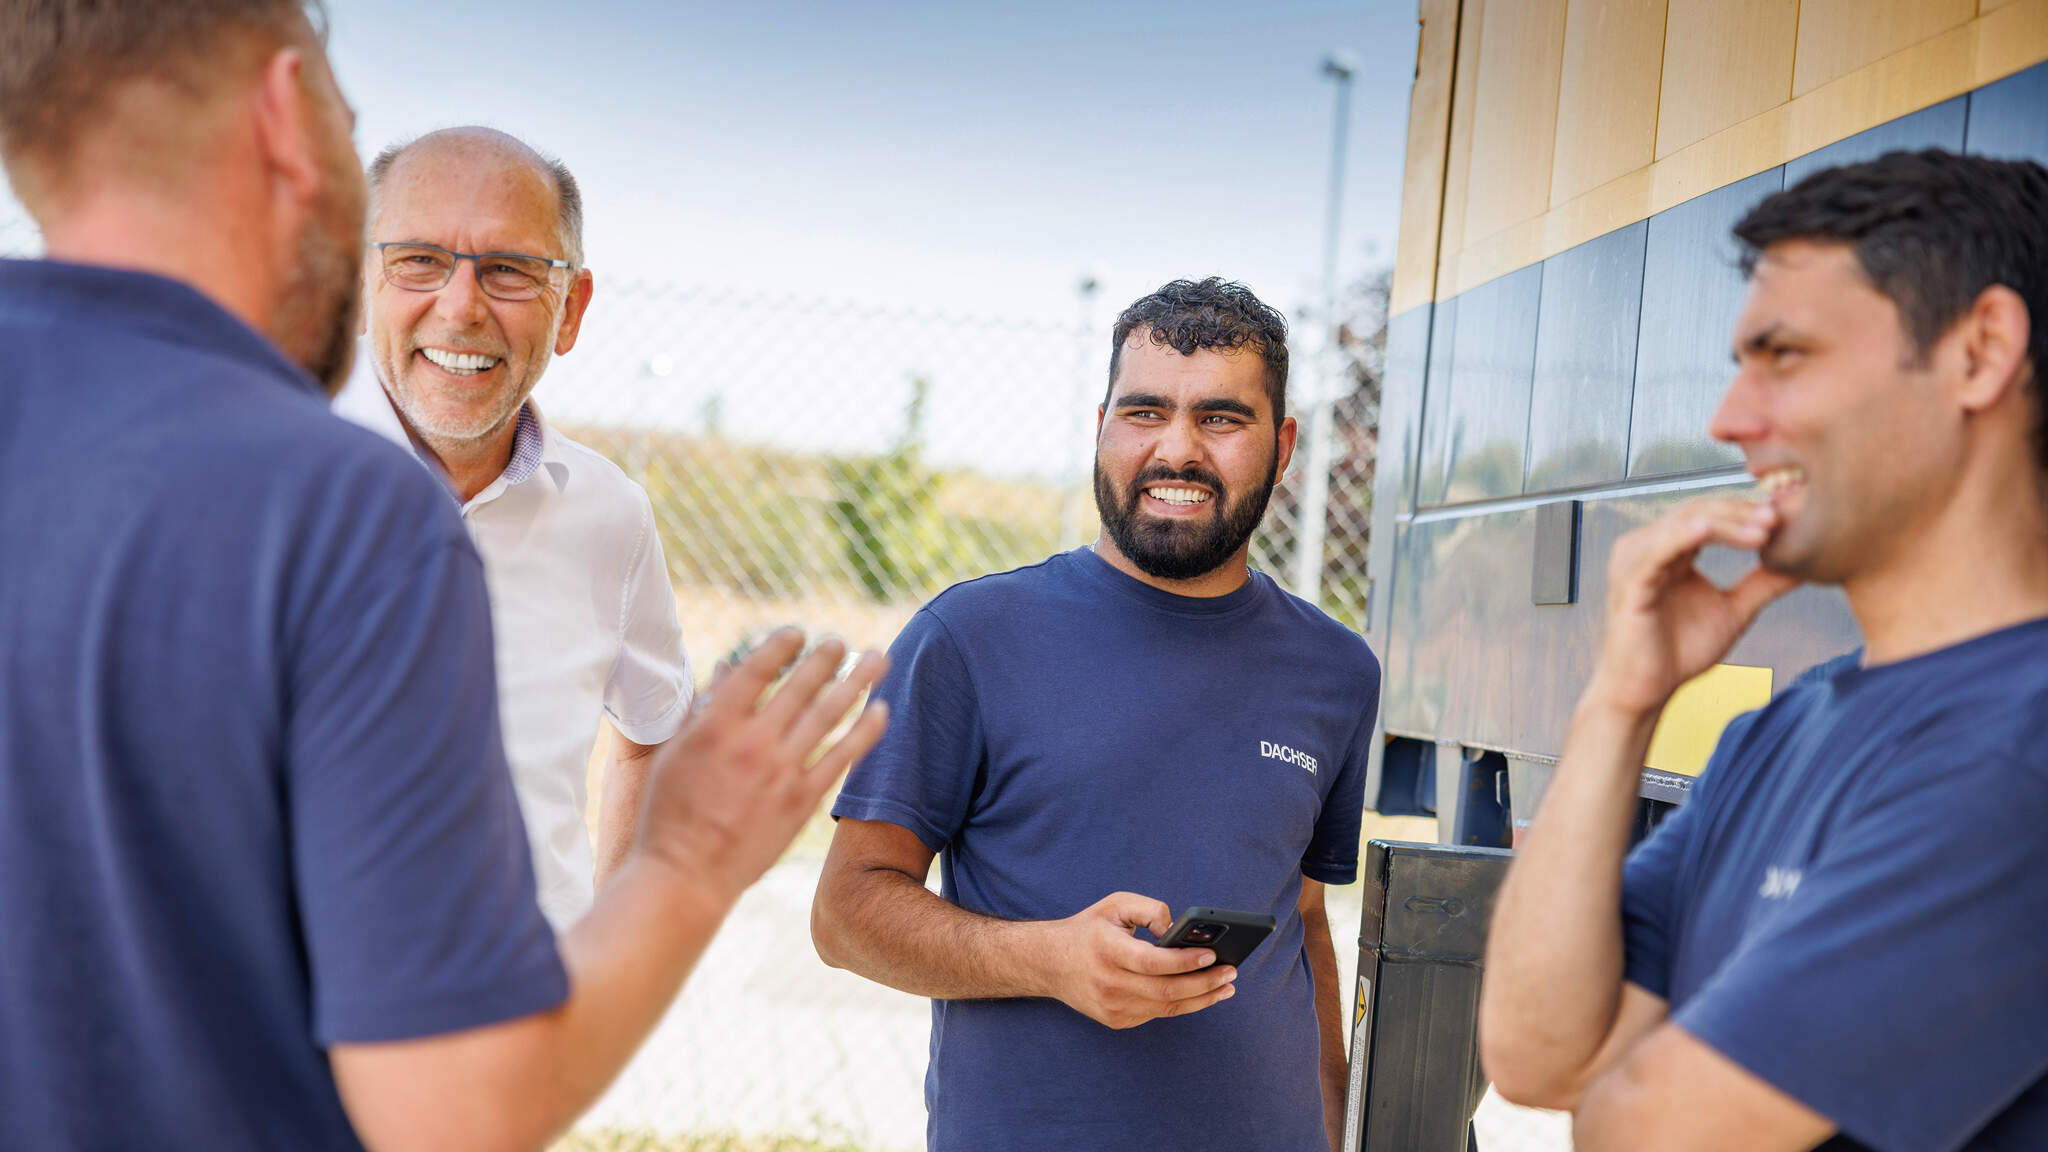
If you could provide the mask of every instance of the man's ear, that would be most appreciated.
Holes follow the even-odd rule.
[[[2026,377],[2032,323],[2024,300],[2013,290],[2002,285],[1994,285],[1982,291],[1958,325],[1963,343],[1964,368],[1956,397],[1966,411],[1979,412],[1994,406]]]
[[[575,345],[583,318],[591,301],[594,291],[594,279],[589,269],[578,269],[572,281],[555,342],[554,355],[567,354]]]
[[[1298,436],[1297,422],[1294,417],[1288,416],[1282,420],[1277,437],[1277,452],[1275,470],[1276,477],[1286,474]]]
[[[313,201],[318,195],[322,177],[319,150],[311,131],[311,120],[303,54],[295,47],[280,48],[264,59],[248,98],[259,153],[278,182],[280,191],[299,206]]]

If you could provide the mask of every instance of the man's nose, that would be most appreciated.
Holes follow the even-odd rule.
[[[1195,420],[1191,415],[1176,415],[1161,430],[1154,444],[1154,457],[1177,470],[1202,460],[1205,452]]]
[[[435,310],[446,319],[464,327],[480,324],[488,311],[488,297],[482,292],[472,261],[458,261],[448,283],[436,293]]]
[[[1709,423],[1708,433],[1715,439],[1732,444],[1739,444],[1763,438],[1769,429],[1761,390],[1752,373],[1738,368]]]

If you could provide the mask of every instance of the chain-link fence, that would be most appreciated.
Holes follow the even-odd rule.
[[[893,310],[846,302],[748,295],[664,286],[629,285],[600,291],[577,350],[554,364],[536,396],[560,428],[611,456],[648,491],[658,514],[692,652],[713,657],[762,626],[792,620],[841,633],[856,644],[885,644],[917,605],[957,580],[1029,563],[1092,538],[1097,527],[1090,478],[1094,409],[1106,384],[1107,332],[1097,326]],[[1342,418],[1362,390],[1352,388],[1339,404],[1336,495],[1330,500],[1323,602],[1348,623],[1362,624],[1368,484],[1354,484],[1361,429]],[[1276,491],[1254,561],[1281,579],[1290,579],[1301,508],[1299,467]]]
[[[647,490],[656,510],[689,649],[701,675],[740,641],[783,622],[839,633],[858,646],[885,645],[919,604],[954,581],[1035,561],[1093,538],[1097,527],[1090,481],[1094,412],[1106,384],[1107,325],[940,313],[679,286],[602,283],[576,349],[552,364],[536,396],[557,427],[610,457]],[[736,910],[644,1051],[561,1147],[583,1152],[873,1152],[921,1147],[928,1003],[822,965],[808,943],[808,911],[830,825],[820,820]],[[1334,358],[1297,352],[1294,407],[1307,433],[1317,396],[1328,397],[1334,447],[1319,598],[1327,611],[1362,628],[1384,280],[1351,294],[1354,321]],[[1273,498],[1253,562],[1295,588],[1305,444]],[[1559,1148],[1555,1122],[1490,1103],[1480,1117],[1489,1152]],[[1332,890],[1331,915],[1348,989],[1359,908],[1355,890]],[[0,212],[0,255],[33,255],[39,248],[33,228]],[[1434,839],[1430,821],[1372,821],[1367,834]]]

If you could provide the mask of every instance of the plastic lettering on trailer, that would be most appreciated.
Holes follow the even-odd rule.
[[[1727,724],[1741,714],[1763,707],[1771,698],[1773,669],[1720,663],[1680,686],[1666,705],[1654,731],[1646,759],[1646,767],[1695,777],[1704,768]]]

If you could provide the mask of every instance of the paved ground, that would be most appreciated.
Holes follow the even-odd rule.
[[[687,988],[634,1063],[581,1125],[663,1133],[704,1132],[771,1133],[856,1142],[876,1152],[912,1152],[923,1147],[922,1085],[929,1021],[927,1002],[826,967],[817,959],[808,936],[808,912],[819,869],[816,859],[797,859],[778,866],[742,900]],[[1483,1152],[1551,1152],[1571,1146],[1563,1118],[1514,1108],[1490,1097],[1477,1118]],[[1331,890],[1331,921],[1340,943],[1355,938],[1359,914],[1357,888]],[[1339,947],[1344,988],[1350,989],[1356,949]]]

